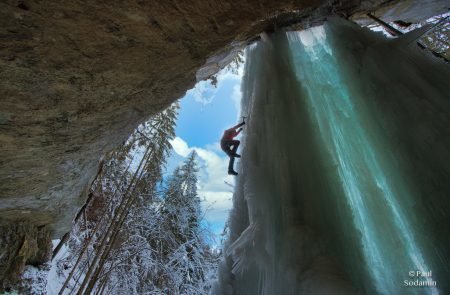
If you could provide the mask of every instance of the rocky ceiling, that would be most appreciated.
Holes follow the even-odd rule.
[[[212,74],[225,64],[235,50],[241,48],[256,38],[260,32],[274,28],[295,25],[298,29],[320,24],[330,15],[359,16],[399,3],[420,2],[416,1],[363,1],[283,0],[271,1],[255,0],[125,1],[110,0],[72,1],[1,1],[0,6],[0,212],[2,224],[24,220],[37,227],[48,225],[56,238],[67,231],[76,212],[85,200],[87,188],[95,176],[102,156],[126,139],[136,126],[180,97],[199,80]],[[443,1],[428,1],[444,9]]]

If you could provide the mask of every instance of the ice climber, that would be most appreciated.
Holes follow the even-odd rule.
[[[238,173],[233,169],[235,158],[238,157],[238,158],[241,156],[236,153],[240,142],[239,140],[234,140],[234,136],[235,138],[242,130],[241,125],[242,127],[245,123],[244,119],[243,122],[235,126],[224,131],[224,133],[221,139],[221,147],[224,152],[230,157],[230,159],[228,167],[228,174],[231,175],[238,175]]]

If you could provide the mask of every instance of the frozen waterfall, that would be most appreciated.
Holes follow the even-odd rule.
[[[234,206],[229,219],[230,235],[225,247],[225,256],[212,294],[444,294],[450,290],[450,263],[450,94],[448,65],[422,54],[413,42],[419,32],[414,32],[392,41],[344,20],[332,19],[324,26],[300,32],[280,32],[267,36],[247,49],[243,90],[242,113],[249,116],[243,140],[242,158],[233,200]]]

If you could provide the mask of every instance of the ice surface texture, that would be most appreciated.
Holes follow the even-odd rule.
[[[213,294],[351,294],[359,292],[370,294],[445,294],[449,288],[449,256],[450,128],[449,70],[447,65],[422,54],[407,35],[404,40],[389,40],[346,21],[333,19],[323,27],[301,32],[276,33],[248,48],[243,86],[242,113],[249,116],[243,142],[243,152],[230,221],[230,237],[225,246],[226,259],[221,266],[220,279],[213,290]],[[404,280],[435,280],[438,288],[423,288],[405,287]],[[432,271],[432,277],[411,277],[409,271]]]

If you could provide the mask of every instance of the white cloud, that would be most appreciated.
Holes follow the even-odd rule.
[[[241,81],[244,73],[245,55],[242,58],[244,62],[239,64],[239,66],[237,69],[237,73],[234,73],[226,68],[225,68],[220,71],[219,72],[217,76],[219,82],[226,80],[236,80]]]
[[[234,73],[226,68],[222,70],[217,74],[218,82],[220,83],[226,80],[234,80],[238,81],[242,80],[243,75],[244,71],[244,63],[240,64],[237,70],[237,74]]]
[[[218,91],[218,89],[222,87],[224,81],[231,80],[237,81],[241,81],[243,76],[244,68],[243,62],[238,68],[236,74],[226,68],[221,70],[217,75],[217,82],[218,80],[217,88],[212,85],[210,80],[202,81],[198,82],[195,87],[187,92],[188,95],[192,95],[195,101],[203,105],[204,106],[212,103]]]
[[[223,223],[228,217],[229,210],[232,206],[232,193],[227,191],[222,192],[200,191],[200,196],[204,197],[204,201],[202,204],[203,210],[206,211],[205,218],[209,223],[214,223],[218,222]]]
[[[219,142],[214,142],[216,143],[206,145],[204,148],[213,152],[220,154],[223,152],[221,149]]]
[[[213,151],[205,149],[199,148],[195,148],[196,152],[197,152],[200,159],[203,160],[206,179],[200,182],[202,190],[207,191],[222,191],[227,188],[225,181],[233,182],[233,178],[227,175],[228,168],[228,157],[221,157]]]
[[[187,157],[191,150],[188,146],[186,142],[180,138],[179,137],[175,137],[174,139],[170,141],[171,144],[173,148],[176,153],[183,157]]]
[[[190,90],[186,93],[192,95],[195,101],[204,105],[210,104],[213,100],[217,92],[217,88],[216,88],[208,81],[199,81],[193,89]]]
[[[176,137],[175,139],[171,140],[171,144],[177,154],[183,157],[187,157],[194,149],[196,151],[200,160],[199,163],[201,175],[200,176],[200,189],[203,191],[226,191],[229,187],[225,182],[231,183],[235,182],[232,176],[227,175],[227,170],[229,158],[226,156],[219,156],[217,147],[218,143],[213,145],[209,145],[205,148],[193,147],[189,147],[187,143],[180,137]]]

